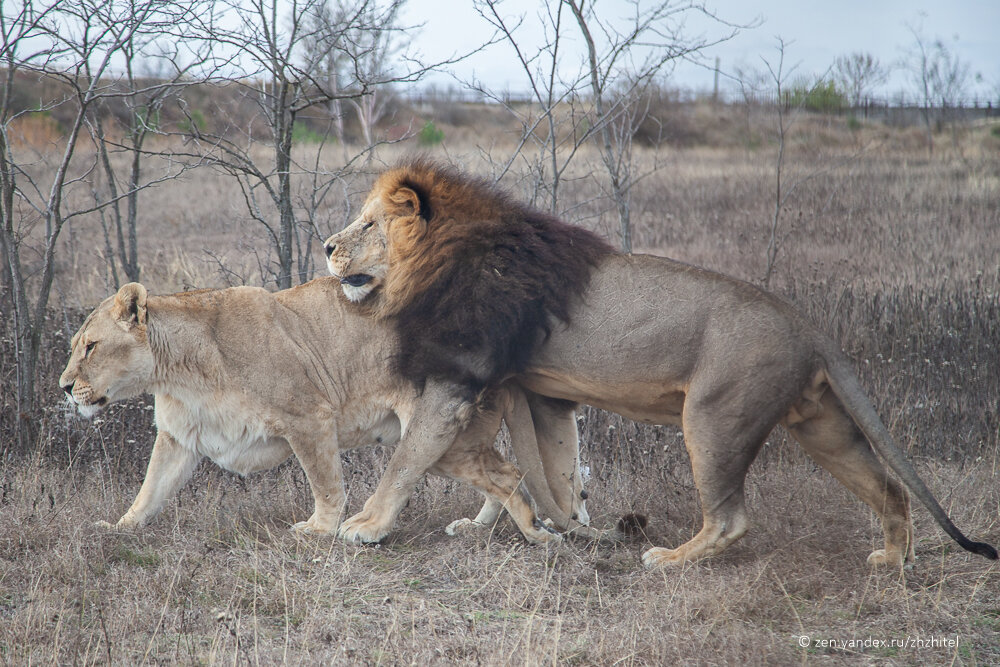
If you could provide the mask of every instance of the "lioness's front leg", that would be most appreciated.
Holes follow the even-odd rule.
[[[314,512],[307,520],[295,523],[292,527],[293,531],[310,534],[331,534],[337,530],[346,501],[346,495],[344,490],[341,458],[334,428],[325,429],[320,427],[308,428],[315,425],[305,425],[301,432],[286,437],[306,475],[314,500]]]
[[[160,512],[163,506],[191,476],[201,458],[197,453],[183,446],[166,431],[160,430],[156,437],[143,483],[132,505],[126,513],[113,525],[103,520],[96,522],[99,527],[107,529],[133,529],[142,527],[153,517]]]
[[[379,542],[390,532],[396,518],[410,497],[418,481],[452,444],[459,433],[467,423],[473,407],[470,403],[456,397],[455,386],[428,380],[423,392],[415,402],[414,413],[407,419],[402,414],[403,434],[374,493],[366,502],[362,511],[344,521],[338,533],[344,540],[355,543]]]

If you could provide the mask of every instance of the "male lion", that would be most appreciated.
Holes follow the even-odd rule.
[[[416,387],[384,368],[396,344],[391,329],[376,325],[346,307],[337,282],[328,278],[272,294],[260,288],[240,287],[151,297],[140,283],[127,284],[93,311],[73,338],[71,356],[59,382],[80,413],[90,418],[112,401],[153,392],[157,433],[144,483],[130,509],[117,521],[116,528],[139,528],[148,522],[186,481],[205,455],[224,468],[242,474],[273,467],[294,453],[306,473],[316,504],[312,516],[292,527],[304,533],[327,533],[337,530],[345,500],[339,451],[367,444],[397,442],[401,433],[437,427],[413,420]],[[490,408],[477,414],[437,460],[427,462],[426,470],[470,483],[490,500],[479,521],[491,520],[502,504],[530,542],[546,542],[560,537],[535,526],[535,514],[518,489],[521,476],[516,468],[502,460],[492,445],[505,410],[516,453],[524,441],[535,447],[526,406],[520,410],[524,420],[511,419],[511,408],[523,400],[518,389],[499,391]]]
[[[651,548],[642,557],[647,566],[678,563],[716,555],[748,531],[743,485],[748,468],[773,427],[780,422],[808,453],[881,517],[886,545],[869,556],[869,563],[899,565],[914,555],[907,493],[880,465],[872,446],[954,540],[968,550],[996,560],[995,548],[969,540],[956,528],[892,440],[840,349],[781,300],[747,283],[669,259],[616,253],[591,235],[511,200],[490,184],[420,159],[387,171],[378,178],[357,220],[325,242],[329,271],[344,283],[344,293],[374,320],[390,323],[401,335],[395,361],[397,370],[413,381],[452,386],[453,395],[468,395],[513,376],[528,393],[541,453],[552,458],[552,450],[575,450],[555,457],[564,464],[576,454],[572,404],[587,403],[643,422],[681,425],[701,502],[704,525],[694,538],[675,549]],[[369,525],[391,525],[391,509],[400,505],[399,488],[385,477],[368,505],[384,509],[386,516],[366,516]],[[404,440],[396,452],[413,469],[417,449]]]

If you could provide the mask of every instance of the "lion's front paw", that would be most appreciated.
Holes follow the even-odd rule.
[[[528,531],[521,531],[525,538],[532,544],[560,544],[564,539],[562,535],[544,527]]]
[[[99,520],[94,522],[94,526],[99,529],[107,531],[115,530],[115,525],[103,520]]]
[[[642,561],[645,567],[649,569],[676,566],[684,564],[687,560],[684,556],[680,549],[671,549],[659,547],[655,547],[646,551],[642,556]]]
[[[367,510],[363,511],[347,519],[341,526],[338,532],[339,537],[345,541],[353,544],[376,543],[380,541],[389,534],[392,526],[373,513]]]

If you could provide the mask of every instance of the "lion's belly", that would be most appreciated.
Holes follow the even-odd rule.
[[[183,403],[173,398],[157,395],[156,400],[156,423],[158,429],[166,430],[183,446],[208,458],[224,469],[243,475],[271,468],[286,460],[293,453],[286,439],[269,434],[263,419],[230,400]]]
[[[647,384],[633,380],[623,384],[611,381],[566,374],[548,369],[533,369],[519,378],[520,383],[528,389],[542,395],[586,404],[617,413],[637,421],[660,424],[680,424],[685,397],[684,392],[658,383]]]

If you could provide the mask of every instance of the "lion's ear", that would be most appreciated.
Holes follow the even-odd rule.
[[[133,282],[122,286],[116,295],[112,309],[112,315],[119,326],[128,331],[137,326],[145,325],[147,316],[146,306],[147,292],[143,285]]]
[[[399,216],[413,216],[422,218],[426,221],[431,220],[431,212],[428,199],[418,188],[402,185],[393,192],[388,198],[400,208]]]

